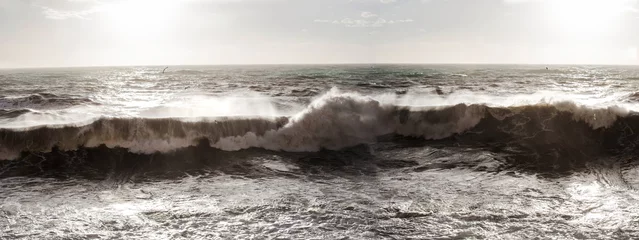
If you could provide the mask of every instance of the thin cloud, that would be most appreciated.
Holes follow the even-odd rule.
[[[75,11],[71,11],[57,10],[49,7],[39,6],[42,10],[42,12],[46,18],[57,20],[63,20],[75,18],[76,19],[88,19],[88,16],[95,13],[103,11],[104,10],[100,7],[95,7],[85,10]]]
[[[46,6],[35,3],[31,5],[38,8],[42,9],[42,13],[46,18],[55,20],[78,19],[89,19],[89,16],[94,14],[108,10],[108,7],[116,1],[94,0],[65,0],[69,4],[65,4],[66,7],[75,6],[76,10],[65,10],[54,7]],[[85,8],[77,10],[77,6],[82,6]],[[85,5],[88,3],[90,5]]]
[[[381,3],[387,4],[396,2],[398,0],[380,0]]]
[[[591,6],[594,4],[602,6],[602,11],[614,12],[623,13],[635,13],[639,12],[636,5],[639,3],[639,0],[501,0],[506,4],[518,4],[531,3],[554,4],[560,3],[569,4],[574,4],[575,8],[577,9],[585,4],[587,6]]]
[[[366,18],[377,17],[377,15],[373,13],[365,11],[366,12],[362,12],[361,15],[361,17]]]
[[[354,28],[374,28],[383,27],[391,24],[406,23],[410,23],[415,21],[412,19],[387,20],[383,18],[371,19],[362,19],[344,18],[340,20],[336,20],[318,19],[314,20],[315,23],[324,23],[337,24],[341,25],[345,27]]]
[[[253,1],[267,1],[265,0],[67,0],[63,2],[61,1],[55,3],[64,3],[71,4],[71,6],[79,6],[76,4],[90,4],[88,8],[77,10],[62,10],[56,7],[45,6],[37,4],[33,4],[34,7],[41,8],[43,15],[47,18],[56,20],[77,19],[89,19],[90,15],[102,12],[109,11],[110,7],[119,4],[136,1],[151,4],[155,4],[158,2],[204,2],[221,3],[230,2]]]
[[[583,0],[501,0],[506,3],[511,3],[515,4],[518,3],[539,2],[557,2],[561,1],[568,2],[573,2],[576,4],[581,4]],[[587,1],[596,2],[611,3],[615,3],[620,4],[618,3],[627,4],[635,4],[639,1],[635,0],[584,0]]]

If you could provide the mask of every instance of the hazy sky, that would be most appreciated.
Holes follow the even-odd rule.
[[[117,65],[228,64],[285,63],[448,63],[639,64],[639,0],[0,0],[0,67],[39,67]]]

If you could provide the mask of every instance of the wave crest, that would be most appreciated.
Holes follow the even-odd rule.
[[[371,98],[354,94],[343,94],[334,90],[314,101],[303,111],[292,117],[286,125],[275,131],[269,131],[263,136],[257,136],[251,132],[241,136],[236,136],[225,138],[212,145],[223,150],[237,150],[256,147],[272,150],[297,151],[316,151],[322,148],[333,150],[375,141],[377,136],[393,132],[391,117],[394,107],[381,105],[378,101]]]
[[[326,149],[334,150],[377,141],[377,137],[390,134],[427,139],[442,139],[454,136],[468,136],[467,141],[518,141],[530,145],[544,146],[551,142],[571,141],[588,136],[595,136],[595,131],[615,135],[614,130],[607,131],[622,119],[628,120],[629,111],[616,107],[594,109],[567,102],[509,107],[491,107],[480,104],[461,104],[444,107],[413,107],[384,104],[370,97],[332,90],[309,104],[306,109],[291,117],[220,118],[191,121],[176,119],[151,119],[135,118],[129,119],[103,118],[83,126],[42,127],[27,129],[0,129],[0,159],[15,159],[23,152],[47,152],[56,146],[62,150],[72,150],[82,147],[95,147],[104,145],[110,148],[121,147],[137,153],[165,152],[196,145],[200,139],[207,139],[212,147],[232,151],[256,147],[270,150],[299,152]],[[577,128],[581,132],[565,130],[576,126],[585,126]]]
[[[87,125],[81,126],[43,127],[22,130],[8,129],[0,129],[0,159],[14,159],[19,156],[20,152],[47,152],[56,147],[62,150],[74,150],[80,147],[94,147],[105,145],[110,148],[119,147],[126,148],[132,152],[149,154],[156,152],[165,152],[194,145],[201,139],[208,139],[212,142],[224,137],[242,135],[248,132],[256,134],[263,134],[270,129],[275,129],[286,123],[287,119],[283,118],[257,118],[253,119],[229,118],[208,119],[195,122],[184,121],[177,119],[114,119],[104,118]]]

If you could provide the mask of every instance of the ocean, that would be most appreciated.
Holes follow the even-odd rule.
[[[639,118],[639,66],[446,65],[375,65],[170,66],[140,67],[103,67],[0,70],[0,239],[632,239],[639,237]]]

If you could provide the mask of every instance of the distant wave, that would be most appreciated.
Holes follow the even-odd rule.
[[[392,88],[393,86],[385,84],[373,82],[360,82],[362,83],[357,83],[356,85],[361,87],[378,88]]]
[[[421,72],[413,72],[403,73],[404,72],[394,75],[398,77],[409,78],[420,78],[425,76],[425,74]]]
[[[69,95],[58,95],[50,93],[38,93],[32,95],[17,97],[0,97],[0,109],[8,110],[9,109],[24,109],[28,108],[35,109],[49,109],[62,108],[76,105],[85,104],[96,104],[91,100],[84,97]]]
[[[179,70],[171,71],[170,69],[166,69],[168,70],[164,73],[177,74],[203,74],[207,73],[205,71],[193,70],[183,69],[185,70]]]
[[[287,95],[299,97],[304,97],[315,96],[319,94],[320,90],[321,89],[313,88],[306,88],[302,89],[295,89],[291,90],[290,94]]]
[[[177,119],[103,118],[84,126],[47,126],[25,129],[0,129],[0,159],[17,159],[22,153],[51,151],[54,147],[61,150],[70,151],[83,147],[88,148],[101,146],[127,148],[130,152],[149,154],[157,152],[168,152],[195,145],[203,139],[207,139],[211,147],[227,151],[255,148],[279,151],[298,152],[311,152],[323,149],[336,150],[377,141],[378,137],[391,134],[428,140],[447,139],[452,137],[461,143],[522,148],[538,154],[562,148],[585,152],[605,146],[609,149],[630,146],[635,139],[634,132],[639,132],[639,117],[621,108],[613,107],[594,109],[566,102],[508,107],[491,107],[479,104],[461,104],[443,107],[412,107],[383,104],[367,96],[332,91],[312,102],[305,110],[291,117],[220,118],[197,121],[188,121]]]
[[[552,68],[548,69],[542,68],[538,68],[540,69],[532,69],[524,72],[526,73],[533,74],[548,73],[559,74],[564,73],[568,73],[571,71],[564,69],[556,69]]]
[[[286,79],[295,80],[307,80],[320,79],[324,79],[331,78],[332,76],[320,74],[313,74],[305,75],[301,74],[299,75],[295,75],[287,77]]]
[[[458,77],[466,77],[469,75],[463,74],[452,74],[449,76]]]

